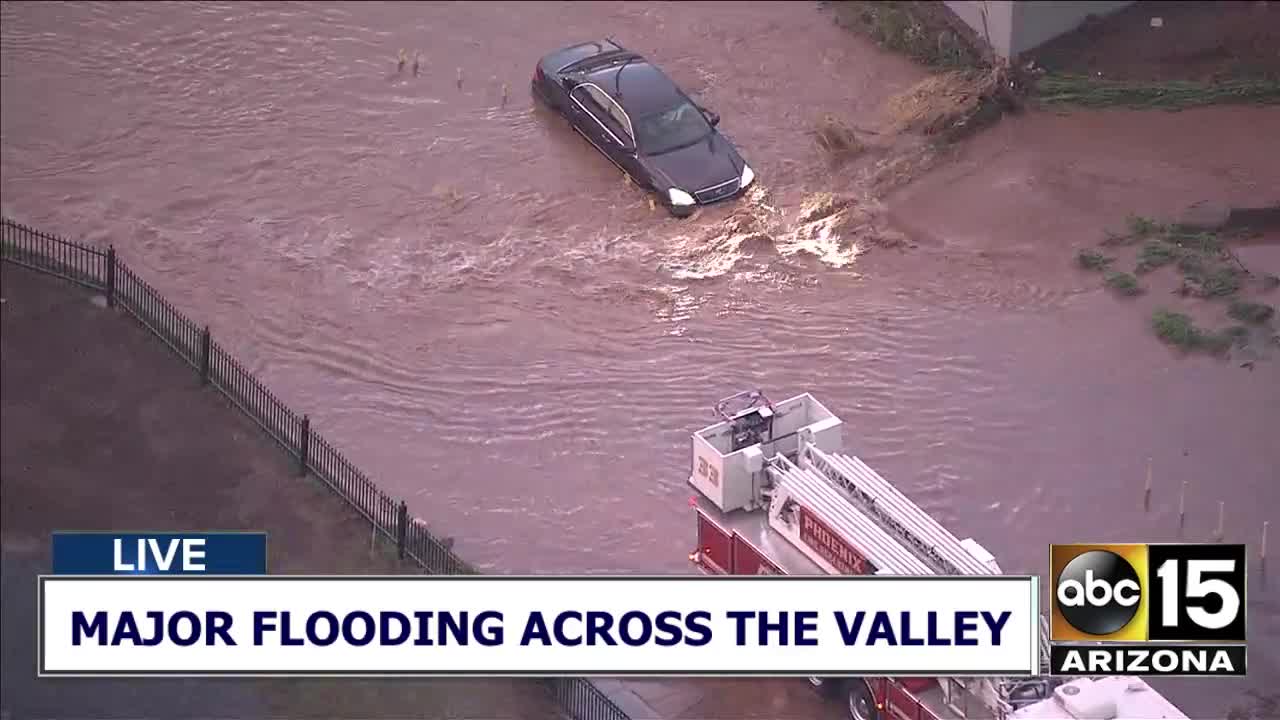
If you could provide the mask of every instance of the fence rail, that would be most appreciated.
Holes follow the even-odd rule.
[[[467,575],[480,573],[453,552],[451,544],[432,535],[421,520],[409,516],[406,502],[391,498],[322,436],[312,430],[309,415],[300,415],[286,405],[213,338],[209,329],[192,321],[117,257],[114,247],[102,248],[56,237],[5,218],[0,219],[0,260],[62,278],[105,294],[108,307],[120,307],[153,333],[199,374],[200,381],[215,388],[296,459],[299,474],[311,473],[372,524],[373,529],[396,545],[401,558],[410,559],[430,574]],[[630,720],[627,715],[587,678],[552,678],[544,681],[555,700],[574,720]]]

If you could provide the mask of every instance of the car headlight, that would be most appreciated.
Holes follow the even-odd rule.
[[[695,200],[688,192],[673,188],[668,190],[668,196],[670,201],[673,206],[690,206],[696,204]]]
[[[753,170],[749,166],[744,164],[740,181],[740,188],[746,188],[754,181],[755,177]]]

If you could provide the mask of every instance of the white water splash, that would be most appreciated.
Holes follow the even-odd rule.
[[[678,280],[702,280],[720,277],[739,270],[739,265],[746,260],[766,258],[771,255],[785,258],[800,255],[810,256],[830,268],[848,268],[866,248],[873,244],[897,244],[901,237],[882,225],[883,209],[877,201],[856,196],[819,193],[806,197],[796,211],[789,212],[774,205],[767,187],[757,184],[743,196],[740,208],[727,218],[702,228],[697,233],[676,235],[668,240],[661,268]],[[768,268],[767,261],[759,267]]]

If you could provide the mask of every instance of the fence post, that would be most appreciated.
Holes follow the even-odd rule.
[[[300,440],[298,454],[299,463],[298,472],[300,476],[305,476],[307,472],[308,456],[311,432],[309,416],[305,414],[301,421]]]
[[[116,254],[113,245],[109,245],[107,252],[106,293],[106,298],[108,307],[114,307],[115,303],[116,279]]]
[[[201,335],[200,362],[201,385],[207,385],[210,380],[211,356],[211,332],[209,326],[205,325]]]
[[[406,552],[406,541],[408,524],[407,503],[402,500],[399,504],[398,508],[397,525],[397,542],[399,558],[404,559]]]

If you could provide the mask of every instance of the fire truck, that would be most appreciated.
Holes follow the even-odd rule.
[[[857,457],[843,453],[843,422],[808,393],[774,403],[757,389],[722,399],[714,408],[718,422],[693,433],[689,483],[699,492],[691,502],[696,511],[697,545],[689,557],[700,571],[711,574],[1000,575],[996,558],[974,539],[960,540]],[[1048,623],[1041,616],[1041,676],[1018,678],[814,677],[809,680],[818,691],[847,707],[849,720],[1090,720],[1153,719],[1187,720],[1187,716],[1138,677],[1118,677],[1066,679],[1048,676]]]

